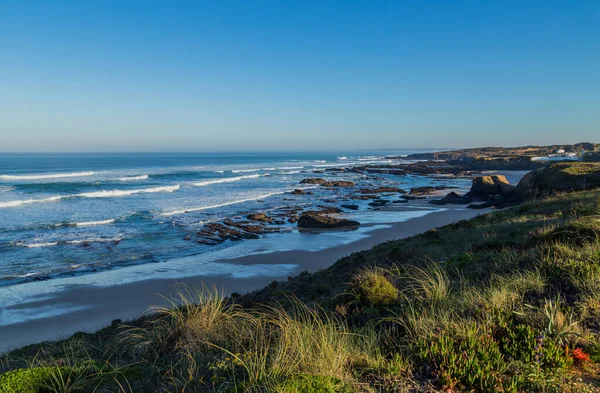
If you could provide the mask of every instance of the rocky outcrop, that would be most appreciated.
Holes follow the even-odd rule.
[[[409,195],[416,196],[423,196],[434,195],[437,191],[444,190],[449,188],[453,188],[455,187],[441,186],[424,186],[422,187],[416,187],[411,189]]]
[[[600,188],[600,163],[594,163],[573,162],[569,163],[556,163],[546,168],[542,168],[529,173],[522,178],[517,187],[517,190],[524,199],[532,199],[544,197],[564,192],[579,191]]]
[[[272,218],[268,216],[264,213],[254,213],[246,216],[247,219],[251,221],[266,222],[271,222],[272,220]]]
[[[303,189],[294,189],[294,190],[290,192],[290,194],[297,195],[311,195],[314,194],[310,191],[307,191]]]
[[[329,181],[322,183],[321,186],[326,187],[354,187],[355,185],[355,183],[351,181]]]
[[[355,227],[360,225],[359,222],[350,220],[334,218],[323,214],[311,213],[303,213],[298,220],[297,224],[299,228],[312,229],[326,229],[348,227]]]
[[[326,181],[325,179],[319,178],[308,178],[300,181],[300,184],[307,184],[320,185],[324,187],[351,187],[355,186],[355,183],[351,181],[345,181],[341,180],[333,181]]]
[[[307,184],[320,185],[326,182],[327,181],[321,178],[308,178],[300,181],[300,184]]]
[[[503,175],[493,175],[491,176],[481,176],[473,178],[473,183],[468,195],[473,200],[480,200],[485,201],[491,199],[496,199],[498,195],[504,197],[512,197],[516,192],[516,187],[512,186]]]
[[[364,194],[362,195],[353,195],[351,198],[355,200],[364,200],[379,199],[380,197],[381,196],[370,194]]]
[[[346,209],[353,210],[359,210],[359,206],[355,204],[342,204],[341,207]]]
[[[439,200],[433,200],[429,202],[432,204],[438,205],[453,204],[467,204],[471,203],[471,202],[470,198],[463,196],[461,196],[455,192],[450,192],[450,193],[446,195],[446,196]]]
[[[383,187],[371,188],[362,188],[360,191],[361,194],[369,194],[388,193],[399,193],[406,194],[406,191],[400,188],[394,187],[385,187],[381,186]]]
[[[463,196],[461,196],[454,192],[450,193],[441,199],[429,201],[432,204],[438,205],[453,204],[471,204],[467,207],[473,208],[496,207],[498,208],[510,206],[519,203],[522,199],[516,187],[512,186],[503,175],[494,175],[490,176],[479,176],[474,178],[470,191]],[[481,204],[472,204],[472,202],[484,202]]]

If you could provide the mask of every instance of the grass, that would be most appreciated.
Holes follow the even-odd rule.
[[[179,287],[169,307],[152,310],[152,314],[119,328],[111,327],[92,335],[80,334],[58,344],[45,343],[20,350],[0,359],[0,393],[17,380],[19,387],[31,386],[34,392],[380,392],[600,392],[600,235],[600,191],[583,191],[550,197],[441,228],[407,239],[384,243],[370,250],[345,257],[330,268],[315,274],[304,274],[244,296],[228,298],[214,288]]]

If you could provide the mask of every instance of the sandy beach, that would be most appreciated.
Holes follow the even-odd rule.
[[[79,331],[92,332],[108,325],[115,319],[129,320],[139,317],[151,307],[168,303],[164,297],[172,293],[178,284],[198,286],[203,284],[216,286],[223,289],[224,293],[244,293],[261,288],[273,280],[286,280],[288,275],[279,277],[262,277],[236,278],[229,275],[197,276],[184,278],[143,280],[116,286],[100,286],[86,285],[72,286],[47,296],[24,299],[18,304],[9,307],[12,311],[25,310],[34,315],[35,319],[13,324],[0,325],[0,353],[38,342],[65,338]],[[291,275],[296,275],[304,271],[314,272],[329,267],[339,259],[354,252],[368,249],[382,242],[408,237],[431,229],[476,216],[486,212],[453,207],[432,212],[424,216],[410,219],[404,222],[393,223],[386,227],[368,232],[368,236],[356,241],[318,251],[295,250],[242,256],[221,261],[225,263],[247,266],[259,264],[276,264],[296,265]],[[59,315],[43,316],[44,310],[58,306],[69,305],[69,311]],[[397,210],[429,208],[423,205],[392,208]]]

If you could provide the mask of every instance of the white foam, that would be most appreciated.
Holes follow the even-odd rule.
[[[135,194],[146,193],[170,192],[174,192],[180,188],[180,185],[176,185],[174,186],[169,186],[155,187],[142,189],[120,190],[108,190],[85,193],[77,194],[72,196],[79,197],[96,198],[115,197],[126,196]]]
[[[29,180],[52,179],[62,178],[81,177],[93,176],[96,172],[84,172],[62,173],[48,174],[26,175],[0,175],[0,180]]]
[[[122,177],[117,180],[121,181],[132,181],[145,180],[149,178],[149,175],[145,174],[147,175],[134,176],[128,177]]]
[[[286,166],[282,167],[278,167],[277,169],[282,170],[288,170],[301,169],[305,168],[302,166]]]
[[[0,202],[0,208],[15,207],[17,207],[23,205],[37,203],[43,203],[59,201],[61,199],[65,197],[66,196],[56,196],[54,197],[45,198],[39,199],[34,199],[20,200],[4,202]]]
[[[86,239],[63,241],[59,242],[59,241],[50,242],[30,243],[15,243],[14,245],[23,247],[32,248],[51,247],[56,246],[60,244],[74,244],[72,245],[87,243],[111,242],[120,241],[123,239],[121,238],[89,238],[91,239]]]
[[[254,168],[252,169],[244,169],[232,170],[233,173],[241,173],[252,172],[256,172],[262,170],[261,168]]]
[[[253,175],[248,175],[235,177],[225,178],[212,179],[194,183],[195,186],[206,186],[208,185],[224,183],[240,181],[240,180],[256,178],[260,177],[263,175],[255,174]]]
[[[73,224],[76,226],[82,227],[84,226],[88,226],[107,225],[112,224],[117,220],[113,219],[109,219],[107,220],[92,221],[86,222],[78,222]]]
[[[187,213],[218,208],[221,207],[233,205],[241,203],[263,199],[275,195],[280,195],[286,192],[275,192],[248,198],[226,202],[219,204],[212,205],[186,209],[182,210],[175,211],[162,213],[163,216],[169,216]]]
[[[325,163],[328,161],[324,160],[316,160],[313,162],[318,163]]]
[[[322,164],[318,165],[313,165],[313,167],[321,168],[332,167],[346,167],[349,165],[347,164],[342,165],[340,164]]]
[[[347,157],[345,156],[340,156],[342,157],[337,157],[338,160],[347,160]]]
[[[181,185],[176,185],[174,186],[166,186],[141,189],[123,190],[112,190],[100,191],[85,193],[68,195],[64,195],[38,199],[19,200],[6,202],[0,202],[0,208],[15,207],[28,204],[39,203],[43,203],[59,201],[63,199],[78,197],[97,198],[117,197],[143,193],[173,192],[179,189]]]
[[[295,170],[291,171],[286,171],[280,173],[282,174],[294,174],[303,172],[299,170],[298,170]]]
[[[17,245],[21,245],[24,246],[28,248],[35,248],[46,247],[55,246],[59,243],[57,242],[46,242],[44,243],[40,243],[24,244],[20,243]]]

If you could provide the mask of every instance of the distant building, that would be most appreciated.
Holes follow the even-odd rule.
[[[560,149],[559,149],[554,153],[559,154],[564,154],[565,152],[566,151],[562,148]]]

